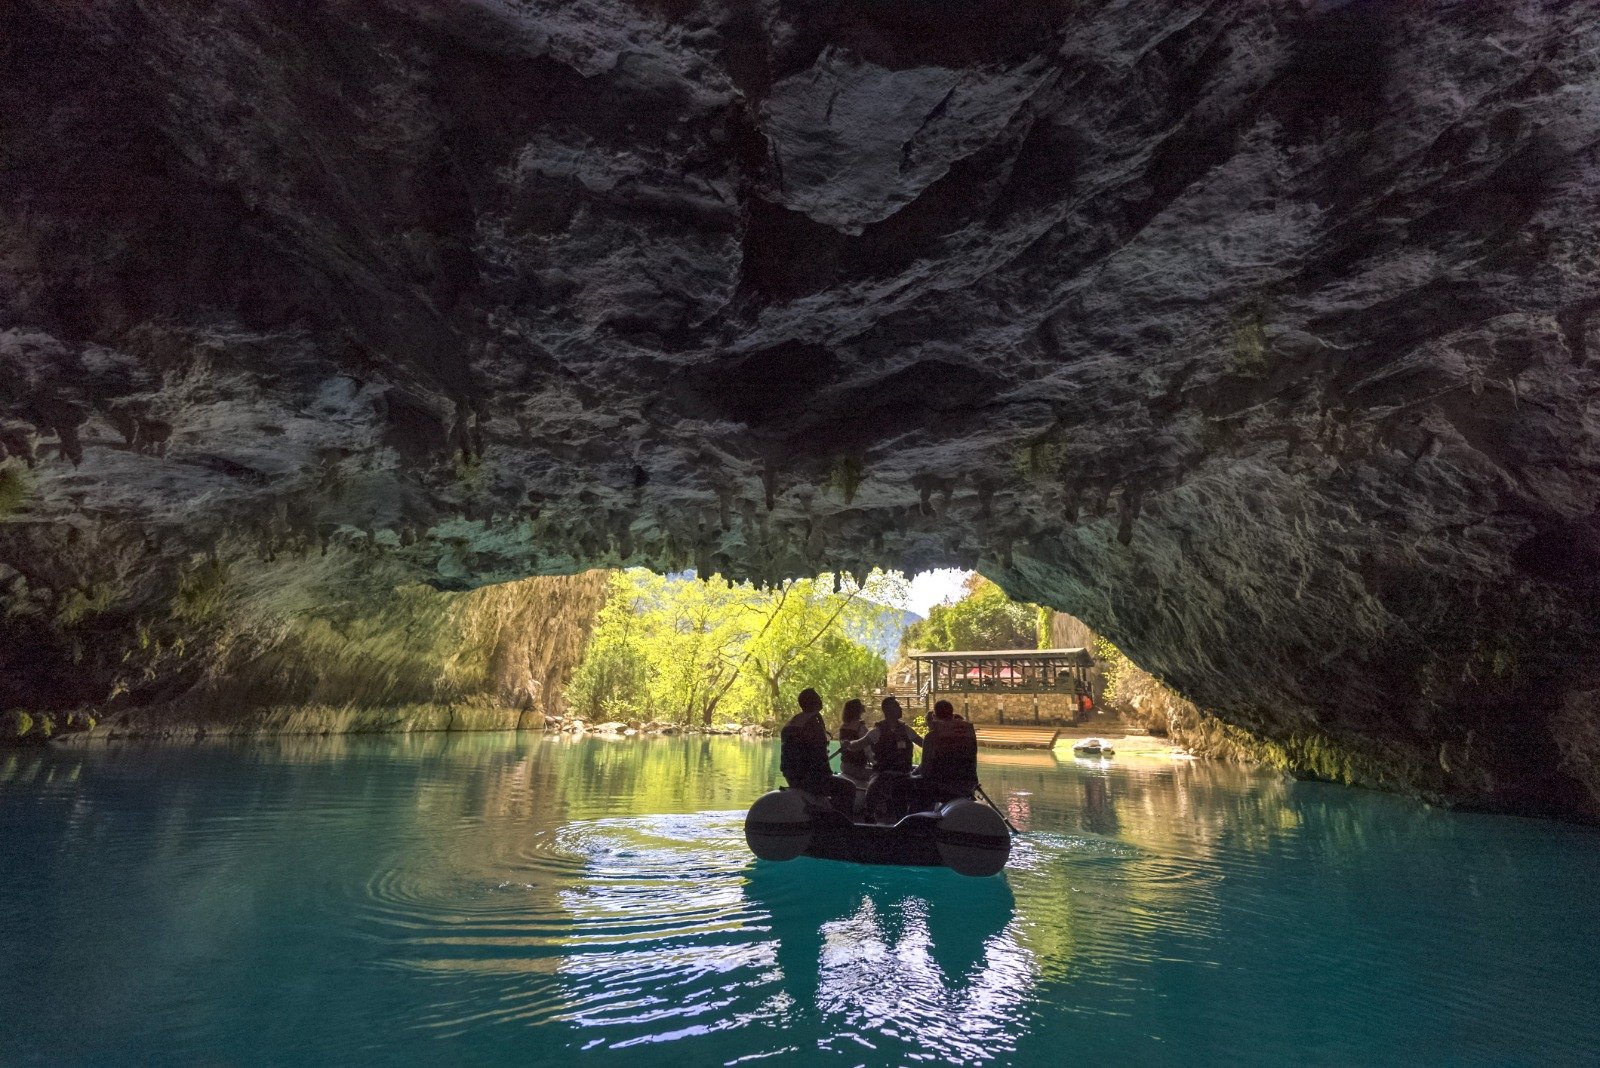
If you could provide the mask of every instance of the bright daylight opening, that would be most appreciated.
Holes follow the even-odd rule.
[[[925,723],[936,701],[950,699],[958,715],[980,728],[980,743],[992,747],[1046,749],[1087,739],[1079,755],[1107,756],[1118,746],[1168,752],[1167,725],[1135,690],[1160,687],[1074,617],[1010,598],[998,586],[973,571],[942,569],[908,575],[876,569],[861,578],[830,573],[766,588],[713,575],[703,580],[692,571],[663,575],[635,568],[611,572],[609,597],[547,727],[573,734],[772,733],[795,711],[801,691],[814,690],[822,697],[825,719],[837,725],[847,701],[862,700],[873,717],[886,697],[898,699],[911,723]],[[1123,735],[1118,741],[1091,737],[1110,730]]]

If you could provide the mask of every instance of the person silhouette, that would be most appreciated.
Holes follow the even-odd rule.
[[[860,748],[848,745],[869,733],[863,721],[864,707],[862,700],[852,698],[845,703],[842,712],[842,720],[838,735],[841,744],[840,755],[840,773],[859,785],[869,784],[871,776],[868,754]]]
[[[790,787],[811,795],[821,803],[830,804],[846,817],[853,815],[856,788],[850,780],[833,774],[828,757],[829,736],[821,714],[823,703],[819,693],[808,687],[798,695],[799,711],[785,724],[780,734],[780,769]]]
[[[955,713],[949,701],[941,700],[936,703],[923,748],[923,759],[911,778],[918,803],[933,805],[960,798],[971,798],[978,782],[976,770],[977,742],[973,725]]]
[[[873,818],[892,817],[902,814],[903,800],[907,795],[906,778],[912,770],[912,747],[924,745],[923,739],[913,730],[902,722],[903,711],[897,699],[890,695],[884,699],[881,706],[884,718],[860,739],[842,743],[842,751],[871,751],[873,758],[874,775],[862,804],[862,811]]]

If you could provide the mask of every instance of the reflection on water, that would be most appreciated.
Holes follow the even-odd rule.
[[[0,754],[0,1062],[470,1061],[729,1064],[773,1058],[798,1062],[1028,1064],[1094,1057],[1148,1063],[1512,1062],[1589,1059],[1600,1045],[1595,1013],[1600,923],[1590,892],[1600,871],[1600,836],[1575,827],[1432,811],[1397,798],[1308,784],[1219,765],[1060,759],[1040,753],[986,755],[982,772],[990,793],[1024,832],[1003,878],[971,881],[945,872],[753,861],[742,844],[742,807],[777,778],[775,746],[729,738],[620,741],[505,735],[299,739],[251,745],[145,746]]]

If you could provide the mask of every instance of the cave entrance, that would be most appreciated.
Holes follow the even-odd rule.
[[[867,699],[885,693],[891,665],[898,663],[906,630],[924,618],[914,608],[926,587],[897,572],[876,571],[860,577],[830,573],[764,586],[689,571],[664,575],[636,568],[611,573],[610,593],[565,691],[566,715],[586,724],[657,732],[673,729],[772,729],[792,713],[801,689],[817,689],[832,710],[849,698]]]
[[[831,715],[852,697],[873,706],[893,695],[913,718],[929,714],[935,701],[945,696],[974,724],[1080,726],[1087,720],[1103,725],[1104,680],[1085,627],[1072,618],[1009,597],[996,585],[973,572],[946,570],[906,575],[878,570],[860,578],[830,573],[765,587],[687,571],[669,575],[633,568],[610,574],[611,592],[565,690],[566,715],[594,729],[655,731],[773,729],[793,712],[799,692],[810,687],[822,694]],[[1067,647],[1057,637],[1082,631],[1089,639]]]

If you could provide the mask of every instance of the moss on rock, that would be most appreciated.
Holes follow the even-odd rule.
[[[20,710],[9,710],[0,714],[0,743],[13,743],[21,741],[29,736],[34,726],[33,717],[27,712]]]

